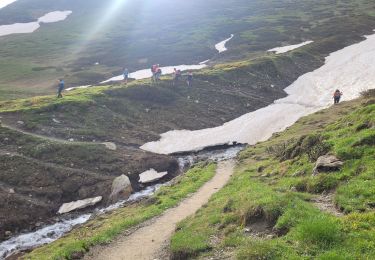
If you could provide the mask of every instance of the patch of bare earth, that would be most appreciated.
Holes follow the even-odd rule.
[[[332,192],[328,192],[330,193],[323,193],[317,197],[313,199],[312,200],[313,204],[322,211],[325,212],[326,212],[335,216],[340,217],[344,215],[340,210],[336,208],[334,201],[334,193]]]

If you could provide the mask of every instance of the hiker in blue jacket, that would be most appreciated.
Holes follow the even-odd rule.
[[[60,98],[64,97],[62,95],[62,91],[63,91],[65,87],[65,83],[63,79],[61,79],[59,80],[58,91],[58,96],[56,97]]]
[[[123,73],[125,85],[126,84],[128,83],[129,75],[129,70],[126,68],[125,67]]]

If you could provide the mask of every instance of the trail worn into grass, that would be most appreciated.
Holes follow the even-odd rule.
[[[91,144],[104,145],[107,149],[111,150],[115,150],[117,149],[116,144],[115,144],[111,142],[88,142],[72,140],[65,140],[60,138],[44,135],[42,135],[23,130],[20,128],[16,127],[12,125],[6,124],[4,122],[0,122],[0,125],[5,128],[27,135],[35,137],[41,139],[46,140],[57,143],[68,144]],[[135,149],[136,148],[129,146],[131,147],[126,147],[131,149]]]
[[[180,205],[165,212],[162,216],[158,218],[150,224],[139,229],[130,235],[121,237],[116,241],[107,246],[102,246],[94,248],[86,255],[85,259],[109,259],[113,260],[118,259],[132,259],[143,260],[155,259],[168,241],[176,228],[176,224],[194,213],[205,204],[209,201],[210,197],[224,186],[228,181],[233,173],[234,165],[235,165],[234,161],[226,161],[219,163],[215,176],[188,199],[184,200]]]

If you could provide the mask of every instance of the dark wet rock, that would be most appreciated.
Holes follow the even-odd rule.
[[[320,157],[319,157],[316,163],[313,171],[313,175],[324,172],[331,172],[340,170],[343,165],[343,162],[339,160],[336,156],[332,155],[325,155]]]

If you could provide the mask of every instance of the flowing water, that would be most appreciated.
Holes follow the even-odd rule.
[[[158,184],[149,187],[139,192],[132,194],[127,200],[123,200],[116,203],[105,208],[95,210],[93,213],[87,213],[74,217],[61,220],[59,222],[43,227],[36,231],[19,235],[1,243],[0,244],[0,259],[3,259],[15,253],[40,246],[44,244],[50,243],[58,239],[68,232],[72,230],[75,226],[86,223],[93,215],[98,215],[106,213],[114,210],[124,206],[128,203],[131,202],[137,201],[143,198],[146,198],[154,194],[157,189],[164,185]]]
[[[110,212],[116,209],[126,206],[128,203],[137,201],[152,196],[161,187],[169,184],[169,182],[166,183],[153,185],[131,195],[128,199],[120,201],[107,207],[94,210],[92,213],[85,213],[81,215],[60,220],[56,223],[43,227],[36,231],[18,235],[0,244],[0,259],[2,259],[18,252],[38,247],[39,246],[50,243],[58,239],[73,229],[74,227],[85,223],[93,217]],[[181,170],[185,170],[195,163],[202,160],[221,161],[234,158],[243,148],[243,146],[237,146],[235,147],[225,148],[209,151],[203,151],[195,154],[177,157],[180,164]]]

